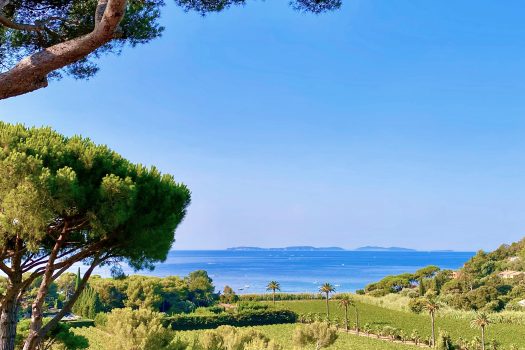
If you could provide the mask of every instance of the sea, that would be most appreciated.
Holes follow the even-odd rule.
[[[134,273],[164,277],[171,275],[184,276],[195,270],[206,270],[212,279],[217,291],[222,290],[225,285],[230,285],[238,294],[265,293],[268,282],[274,280],[280,282],[281,292],[294,293],[316,293],[322,283],[328,282],[335,286],[337,292],[353,292],[388,275],[412,272],[429,265],[435,265],[443,269],[458,269],[476,253],[472,252],[434,252],[366,251],[277,251],[193,250],[170,251],[166,262],[157,265],[153,271],[144,271],[134,272],[124,269],[126,273]]]

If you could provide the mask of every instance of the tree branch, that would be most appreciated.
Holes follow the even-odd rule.
[[[106,4],[102,15],[92,32],[86,35],[57,44],[29,56],[23,59],[15,66],[7,72],[0,74],[0,99],[4,99],[16,96],[42,88],[47,86],[47,74],[71,64],[87,56],[114,38],[115,32],[124,16],[126,4],[127,0],[99,0],[97,8]]]
[[[71,262],[76,262],[81,260],[87,257],[92,253],[97,250],[105,244],[107,243],[107,240],[102,240],[93,244],[73,255],[68,257],[68,258],[59,262],[53,264],[52,267],[53,270],[60,269]],[[42,261],[41,260],[31,264],[24,267],[24,271],[22,272],[27,272],[43,264],[46,261]],[[63,258],[74,251],[80,249],[78,248],[72,249],[65,253],[60,254],[57,259]],[[40,268],[36,270],[42,269],[42,267],[38,267]]]
[[[6,274],[7,276],[12,277],[13,270],[8,267],[3,261],[0,261],[0,270]]]
[[[27,31],[31,31],[40,32],[45,30],[45,27],[41,26],[28,24],[18,23],[15,22],[2,15],[0,15],[0,25],[2,25],[8,28],[16,30]]]
[[[98,256],[96,256],[88,269],[81,280],[79,286],[75,292],[72,296],[66,303],[61,310],[61,311],[56,314],[53,319],[40,329],[37,335],[38,338],[43,339],[48,332],[53,329],[64,316],[65,314],[70,312],[72,307],[84,289],[91,274],[96,266],[97,266],[105,260],[105,258],[101,258]]]

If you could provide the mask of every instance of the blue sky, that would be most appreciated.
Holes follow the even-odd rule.
[[[284,1],[250,2],[244,7],[205,17],[183,12],[171,4],[164,10],[163,23],[168,28],[160,40],[101,60],[102,71],[89,82],[65,79],[35,93],[0,102],[1,119],[33,125],[50,125],[67,135],[81,134],[108,145],[134,162],[155,165],[188,185],[194,194],[187,218],[178,231],[175,249],[218,249],[231,246],[335,245],[350,248],[364,245],[403,246],[421,249],[452,249],[461,250],[492,249],[501,243],[520,239],[525,233],[525,29],[522,16],[525,6],[522,1],[472,1],[348,0],[338,12],[318,16],[293,12]]]

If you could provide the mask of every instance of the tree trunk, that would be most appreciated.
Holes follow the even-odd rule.
[[[345,329],[347,333],[349,331],[348,318],[348,307],[349,306],[345,305]]]
[[[356,318],[356,330],[358,336],[359,334],[359,314],[357,306],[355,306]]]
[[[13,350],[15,346],[16,328],[17,324],[18,308],[18,304],[16,298],[4,299],[1,307],[0,314],[0,350]]]
[[[52,267],[55,261],[63,243],[65,230],[67,229],[67,223],[62,230],[64,230],[57,240],[50,254],[43,277],[36,296],[32,304],[32,313],[28,339],[24,346],[24,350],[36,348],[38,344],[37,335],[42,327],[43,319],[43,307],[46,295],[48,294],[49,287],[53,280],[53,275],[54,271]]]
[[[11,259],[11,271],[6,271],[9,280],[9,284],[5,294],[1,299],[0,312],[0,350],[14,350],[16,334],[16,328],[18,319],[18,303],[21,292],[25,289],[22,283],[22,273],[20,268],[21,262],[21,255],[17,252],[21,250],[21,241],[17,237],[15,245],[17,251]]]
[[[330,318],[329,311],[329,302],[328,297],[329,299],[329,295],[330,294],[326,293],[326,302],[327,314],[327,318],[329,322],[329,316]]]
[[[273,290],[273,296],[272,294],[273,302],[274,307],[275,305],[275,290]]]
[[[485,350],[485,331],[484,327],[481,327],[482,339],[481,337],[482,346],[482,350]]]
[[[436,343],[435,338],[435,322],[434,315],[435,314],[431,313],[431,319],[432,335],[432,347],[434,348]]]

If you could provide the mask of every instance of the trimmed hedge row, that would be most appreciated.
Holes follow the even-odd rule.
[[[309,300],[322,299],[325,297],[319,293],[275,293],[275,301],[303,300]],[[238,295],[240,301],[272,301],[273,297],[272,293],[267,293],[265,294],[242,294]]]
[[[73,328],[87,327],[91,327],[95,326],[95,324],[93,320],[87,319],[79,319],[81,320],[64,321],[60,321],[64,324],[68,324],[67,325]]]
[[[207,329],[216,328],[221,325],[240,326],[251,326],[277,324],[295,323],[298,317],[295,312],[288,310],[247,310],[236,314],[224,313],[213,315],[182,314],[169,317],[166,318],[167,326],[175,330],[186,330]]]

